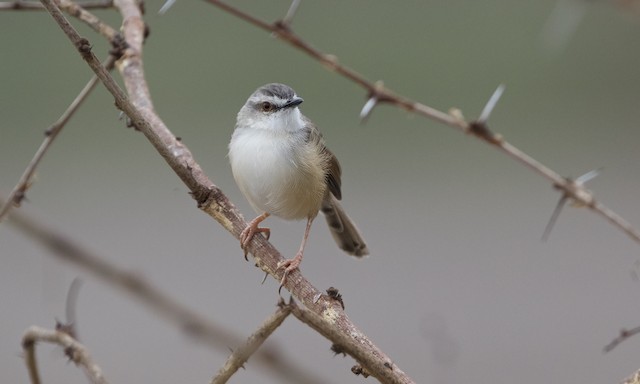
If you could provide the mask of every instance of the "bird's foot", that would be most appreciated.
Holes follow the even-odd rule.
[[[240,233],[240,243],[244,253],[245,260],[249,261],[247,257],[248,252],[248,248],[249,244],[256,233],[264,233],[267,240],[269,240],[270,234],[270,229],[267,227],[259,227],[258,224],[264,220],[264,216],[259,216],[251,221],[244,230]]]
[[[297,253],[295,257],[291,259],[287,259],[279,263],[276,270],[280,270],[284,268],[284,273],[280,283],[279,293],[282,288],[286,282],[289,273],[297,269],[301,263],[303,257],[301,253]]]

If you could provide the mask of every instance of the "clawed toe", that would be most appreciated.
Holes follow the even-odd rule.
[[[285,284],[287,280],[289,273],[299,268],[299,266],[302,260],[302,254],[298,254],[292,259],[287,259],[280,262],[275,270],[280,270],[284,268],[284,272],[280,284],[279,293]]]
[[[263,216],[260,216],[249,223],[245,229],[241,233],[239,237],[240,239],[240,245],[244,252],[244,257],[248,262],[248,248],[251,241],[256,233],[264,233],[267,240],[270,238],[270,229],[267,227],[258,227],[258,224],[263,220],[257,220]]]

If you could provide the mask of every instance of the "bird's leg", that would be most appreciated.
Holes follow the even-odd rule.
[[[298,268],[302,260],[305,247],[310,231],[312,223],[315,217],[315,216],[308,218],[305,231],[301,245],[295,257],[291,259],[287,259],[283,261],[278,264],[277,270],[284,268],[284,273],[281,282],[280,289],[285,284],[288,274],[294,270]]]
[[[266,212],[253,219],[241,233],[240,238],[241,247],[244,251],[245,260],[247,260],[248,246],[253,237],[257,233],[265,233],[266,239],[268,240],[270,236],[270,229],[267,227],[258,227],[258,225],[268,217],[271,215]]]

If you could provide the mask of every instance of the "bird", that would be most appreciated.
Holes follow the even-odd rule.
[[[287,220],[306,220],[306,226],[300,247],[294,258],[284,260],[278,264],[277,270],[285,269],[280,283],[281,288],[285,284],[288,274],[297,269],[301,263],[312,224],[319,212],[323,212],[332,235],[338,246],[348,254],[359,258],[369,254],[368,248],[359,230],[338,202],[342,199],[341,182],[341,167],[335,155],[326,147],[324,138],[315,124],[300,111],[300,105],[303,101],[290,86],[278,83],[271,83],[262,86],[252,93],[237,115],[237,121],[229,145],[229,158],[233,176],[241,192],[259,215],[248,223],[240,236],[240,244],[246,259],[249,245],[255,234],[262,233],[269,239],[270,229],[258,225],[271,215]]]

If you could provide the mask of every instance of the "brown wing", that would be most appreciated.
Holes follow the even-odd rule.
[[[327,158],[328,164],[326,174],[327,185],[331,193],[339,200],[341,200],[341,167],[336,157],[325,145],[322,135],[315,125],[308,118],[304,117],[305,122],[309,128],[309,135],[307,141],[316,141],[321,148],[321,154]]]
[[[339,200],[341,200],[341,168],[339,163],[337,159],[333,153],[325,146],[323,146],[323,151],[327,156],[329,160],[328,168],[326,176],[327,180],[327,184],[329,189],[334,196]]]

